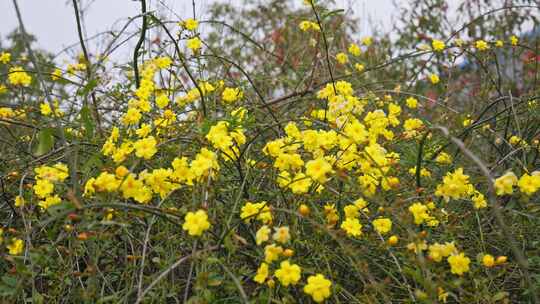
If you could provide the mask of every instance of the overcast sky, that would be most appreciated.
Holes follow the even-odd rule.
[[[33,34],[38,38],[37,46],[55,54],[78,41],[74,16],[71,0],[18,0],[23,19],[28,32]],[[91,37],[99,33],[113,29],[119,30],[125,23],[129,17],[139,14],[140,2],[131,0],[81,0],[85,13],[85,27],[86,37]],[[353,8],[355,16],[361,19],[361,34],[368,35],[371,28],[368,17],[382,29],[390,29],[392,22],[392,0],[337,0],[337,6],[341,8]],[[171,19],[177,19],[176,15],[182,18],[192,17],[192,0],[147,0],[151,9],[156,9]],[[12,0],[0,0],[0,35],[2,39],[18,25],[13,5]],[[196,6],[196,13],[199,18],[203,18],[210,4],[217,0],[195,0]],[[92,53],[101,47],[90,41],[89,46]],[[222,2],[237,4],[242,2],[238,0],[222,0]],[[303,1],[301,0],[283,0],[287,1]]]

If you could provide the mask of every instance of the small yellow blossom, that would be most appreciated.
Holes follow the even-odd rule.
[[[19,195],[15,197],[15,201],[14,204],[16,207],[20,207],[24,206],[25,202],[25,200],[21,195],[20,197]]]
[[[510,171],[500,177],[496,179],[495,178],[494,185],[495,189],[498,196],[507,195],[508,193],[508,195],[513,193],[513,186],[517,185],[518,183],[518,179],[516,175],[512,172]]]
[[[513,34],[510,38],[511,44],[513,46],[517,46],[519,41],[518,37],[514,35]]]
[[[341,52],[336,55],[336,59],[340,64],[344,64],[348,63],[349,60],[346,54],[342,52]]]
[[[150,136],[145,138],[137,140],[134,144],[133,146],[135,150],[135,155],[140,158],[149,159],[157,152],[157,148],[156,147],[157,143],[156,139],[152,136]]]
[[[370,46],[372,43],[372,37],[367,36],[369,37],[365,37],[362,39],[362,43],[366,46]]]
[[[197,37],[193,37],[195,38],[188,39],[187,42],[186,46],[194,52],[197,52],[202,46],[202,41]]]
[[[1,52],[0,55],[0,63],[4,64],[8,64],[6,63],[10,62],[11,58],[11,54],[7,52]]]
[[[8,252],[11,255],[19,255],[23,252],[24,248],[24,241],[20,239],[14,238],[12,238],[11,242],[8,246],[7,244]]]
[[[269,240],[269,235],[270,237],[271,230],[267,225],[263,225],[256,233],[256,244],[259,245]]]
[[[489,268],[495,266],[495,259],[492,255],[488,254],[484,254],[482,258],[482,262],[484,266]]]
[[[354,237],[358,237],[362,235],[362,229],[361,231],[362,226],[357,218],[347,218],[341,225],[340,227],[346,232],[348,236]]]
[[[55,196],[49,196],[47,197],[43,200],[38,203],[38,206],[45,210],[51,207],[52,206],[57,205],[61,203],[61,198],[57,195],[53,195]]]
[[[454,274],[461,275],[469,271],[470,258],[466,257],[464,253],[458,253],[460,254],[456,254],[449,256],[447,260],[451,267],[451,272]]]
[[[487,42],[483,40],[478,40],[476,41],[475,42],[475,48],[480,51],[484,51],[489,49],[489,46]]]
[[[32,80],[31,76],[27,73],[25,71],[22,67],[16,66],[15,67],[11,67],[9,70],[8,79],[9,83],[16,86],[18,85],[26,87],[30,85]]]
[[[259,267],[255,276],[253,280],[258,283],[260,284],[264,284],[265,281],[269,274],[269,267],[267,263],[263,262]]]
[[[222,93],[222,100],[227,103],[232,103],[242,98],[243,97],[243,93],[241,89],[239,88],[230,88],[228,87],[224,89]]]
[[[521,192],[527,195],[528,196],[530,196],[537,192],[540,188],[540,171],[535,171],[530,175],[526,173],[521,176],[517,184]]]
[[[279,258],[279,257],[283,252],[283,248],[274,244],[269,245],[265,246],[265,262],[267,263],[271,263]]]
[[[440,82],[440,79],[438,75],[434,74],[430,74],[429,77],[430,80],[432,84],[436,84]]]
[[[182,26],[188,30],[193,31],[195,31],[198,27],[199,24],[198,21],[192,18],[189,18],[181,22],[179,22],[179,25]]]
[[[256,203],[246,202],[246,204],[241,208],[241,212],[240,217],[242,219],[247,223],[254,219],[259,220],[265,224],[271,223],[272,217],[271,211],[267,203],[263,201],[264,202]]]
[[[445,47],[445,43],[443,41],[435,39],[433,39],[432,42],[432,47],[434,51],[439,52],[443,51]]]
[[[323,185],[328,179],[327,174],[331,173],[333,172],[331,164],[327,162],[324,158],[321,157],[310,161],[306,162],[306,175],[309,176]]]
[[[203,232],[210,228],[210,223],[208,219],[207,213],[202,209],[195,212],[188,212],[185,217],[185,222],[182,228],[187,231],[189,235],[194,236],[202,236]]]
[[[301,269],[297,264],[292,264],[288,261],[282,261],[280,264],[280,268],[275,271],[275,275],[282,285],[286,287],[290,285],[296,285],[301,277]]]
[[[361,50],[359,46],[357,44],[353,43],[352,42],[349,46],[348,50],[351,55],[355,56],[359,56],[361,54]]]
[[[381,234],[384,234],[389,233],[392,227],[392,222],[390,219],[386,218],[380,218],[373,220],[372,224],[373,224],[374,229]]]
[[[406,104],[408,108],[412,109],[416,109],[417,107],[418,101],[417,99],[413,97],[410,97],[406,99]]]
[[[273,240],[275,240],[275,241],[283,244],[287,243],[290,239],[291,237],[289,231],[289,227],[284,226],[275,229],[275,233],[273,235]]]
[[[320,303],[326,299],[330,297],[332,284],[330,280],[326,279],[323,274],[317,274],[314,276],[308,276],[307,283],[304,287],[304,292],[312,297],[315,302]]]
[[[390,246],[394,246],[398,243],[399,239],[398,236],[394,235],[393,235],[389,237],[387,242]]]

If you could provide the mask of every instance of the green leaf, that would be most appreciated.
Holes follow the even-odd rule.
[[[322,19],[325,19],[334,15],[336,15],[344,13],[346,11],[343,9],[336,9],[338,10],[333,10],[326,13],[322,16]]]
[[[47,153],[52,149],[54,145],[54,141],[53,130],[50,128],[46,128],[41,130],[38,134],[38,145],[35,151],[35,156],[40,156]]]
[[[85,96],[96,87],[98,83],[97,80],[93,79],[91,79],[82,89],[77,92],[77,95],[81,96]]]
[[[89,109],[86,105],[81,108],[80,114],[80,118],[84,126],[86,134],[88,138],[92,138],[93,136],[95,126],[93,122],[91,114]]]
[[[499,292],[494,295],[493,294],[492,301],[497,302],[495,301],[499,301],[509,296],[508,292]]]

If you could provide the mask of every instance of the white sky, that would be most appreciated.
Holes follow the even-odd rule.
[[[37,37],[37,47],[47,50],[55,54],[78,41],[75,19],[71,0],[18,0],[19,5],[27,31]],[[82,6],[86,6],[84,23],[85,27],[86,37],[91,37],[101,32],[113,29],[119,30],[129,18],[138,14],[140,9],[140,2],[131,0],[82,0]],[[361,35],[369,35],[372,21],[382,29],[390,29],[392,24],[393,0],[337,0],[337,8],[352,8],[355,15],[361,19]],[[171,11],[183,18],[192,17],[192,0],[147,0],[151,9],[157,9],[164,15],[173,19],[177,19]],[[18,26],[12,0],[0,0],[0,37],[4,40],[5,36]],[[199,18],[204,16],[207,7],[217,0],[195,0],[197,14]],[[88,46],[90,52],[95,54],[99,46],[89,41]],[[221,2],[240,4],[240,0],[222,0]],[[288,1],[302,1],[300,0],[284,0]],[[404,2],[404,0],[398,0],[395,2]]]

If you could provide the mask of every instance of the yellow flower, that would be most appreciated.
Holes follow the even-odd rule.
[[[443,41],[435,39],[433,39],[432,42],[432,47],[434,51],[439,52],[443,51],[445,47],[445,43]]]
[[[413,109],[417,108],[418,101],[417,99],[413,97],[410,97],[406,99],[406,104],[408,108]]]
[[[293,181],[289,182],[289,187],[294,194],[302,194],[308,192],[309,188],[310,187],[312,183],[310,179],[303,173],[300,172],[295,175]]]
[[[442,164],[450,164],[452,161],[452,157],[448,154],[449,153],[441,152],[435,159],[437,163]]]
[[[192,18],[189,18],[182,22],[180,22],[180,25],[187,29],[187,30],[194,31],[197,29],[199,24],[198,21]]]
[[[290,285],[296,285],[301,277],[301,269],[297,264],[292,264],[288,261],[281,261],[279,269],[275,271],[275,275],[282,285],[286,287]]]
[[[11,67],[9,70],[8,80],[10,84],[17,86],[18,85],[26,87],[30,85],[32,80],[31,76],[27,73],[26,73],[22,67],[16,66],[15,67]]]
[[[513,193],[513,186],[517,185],[518,183],[518,178],[513,172],[509,171],[494,181],[494,185],[496,192],[497,195],[500,196]]]
[[[308,31],[311,27],[311,22],[307,21],[304,20],[299,23],[299,28],[303,31]]]
[[[263,225],[256,233],[256,244],[259,245],[269,240],[269,235],[270,237],[271,230],[267,225]]]
[[[519,40],[517,36],[513,35],[510,38],[511,41],[511,45],[514,46],[518,45]]]
[[[365,68],[366,67],[362,64],[358,63],[357,62],[354,66],[357,71],[359,72],[363,72]]]
[[[148,123],[145,123],[141,124],[140,128],[135,131],[135,132],[138,136],[138,137],[142,138],[146,137],[151,133],[152,129],[151,125],[147,124]]]
[[[38,179],[33,187],[34,193],[40,198],[44,198],[46,197],[54,191],[54,184],[52,183],[48,180],[42,179]]]
[[[498,40],[495,42],[495,46],[500,48],[504,46],[504,42],[502,40]]]
[[[351,204],[344,207],[343,209],[345,216],[345,218],[358,218],[359,214],[359,208],[355,205]]]
[[[495,259],[492,255],[488,254],[485,254],[482,258],[482,262],[484,266],[489,268],[495,266]]]
[[[362,226],[357,218],[348,218],[344,221],[343,221],[340,227],[346,232],[348,236],[355,237],[361,236],[362,234],[362,229],[361,231]]]
[[[202,41],[197,37],[193,37],[195,38],[188,39],[186,44],[188,48],[192,50],[193,52],[197,52],[202,46]]]
[[[190,170],[193,175],[198,178],[212,174],[212,169],[216,170],[220,169],[219,165],[217,161],[217,155],[213,152],[205,148],[202,148],[190,165]]]
[[[336,55],[336,59],[340,64],[344,64],[348,63],[349,60],[346,54],[342,52],[341,52]]]
[[[354,56],[359,56],[361,54],[361,50],[359,46],[357,44],[353,43],[352,42],[349,46],[348,50],[350,54],[352,54]]]
[[[370,46],[372,43],[372,38],[368,36],[369,37],[365,37],[362,39],[362,43],[366,46]]]
[[[460,199],[464,198],[468,195],[473,194],[474,188],[469,182],[469,176],[464,174],[462,168],[458,168],[452,173],[448,172],[443,179],[443,183],[438,185],[436,189],[435,195],[443,197],[447,202],[451,199]]]
[[[142,117],[142,115],[139,109],[135,108],[129,108],[128,110],[121,119],[121,121],[124,125],[128,126],[130,125],[134,125],[138,123]]]
[[[105,191],[108,192],[112,192],[117,190],[120,183],[120,180],[116,179],[116,176],[107,172],[103,172],[92,182],[93,186],[97,191],[101,192]]]
[[[58,68],[56,68],[51,74],[51,78],[53,81],[57,81],[61,79],[62,77],[62,70]]]
[[[246,202],[246,204],[241,208],[241,212],[240,217],[242,219],[247,223],[256,218],[265,224],[271,223],[272,217],[271,211],[267,203],[263,201],[264,202],[256,203]]]
[[[392,226],[392,222],[390,219],[386,218],[381,218],[377,219],[374,219],[372,223],[375,230],[381,234],[385,234],[389,232],[391,230]]]
[[[283,226],[285,227],[280,227],[276,229],[275,228],[275,233],[273,235],[273,240],[275,240],[275,241],[283,244],[287,243],[290,239],[291,238],[289,230],[289,227]]]
[[[7,52],[4,52],[0,53],[0,63],[5,64],[7,64],[11,59],[11,54]]]
[[[45,210],[52,206],[57,205],[61,203],[61,198],[57,195],[53,195],[55,196],[51,196],[47,197],[43,200],[38,203],[38,206]]]
[[[17,196],[16,195],[14,204],[16,207],[20,207],[24,206],[25,202],[24,198],[21,196]]]
[[[481,193],[477,191],[476,190],[471,199],[474,205],[474,208],[477,209],[486,208],[487,206],[487,202],[484,195]]]
[[[436,84],[440,82],[440,79],[438,75],[434,74],[430,74],[429,77],[430,80],[432,84]]]
[[[464,273],[469,271],[470,258],[466,257],[464,253],[458,253],[460,254],[455,254],[450,256],[447,260],[451,267],[451,272],[454,274],[461,275]]]
[[[532,195],[540,189],[540,171],[535,171],[537,172],[533,172],[530,176],[529,174],[525,174],[519,179],[518,184],[517,184],[521,192],[522,192],[529,196]]]
[[[300,21],[299,27],[302,31],[306,31],[311,30],[316,31],[320,31],[320,27],[317,23],[308,21],[302,21],[301,23]]]
[[[281,246],[277,246],[274,244],[269,245],[265,246],[265,262],[270,263],[271,263],[279,258],[279,256],[283,253],[283,249]]]
[[[388,241],[387,241],[389,245],[393,246],[397,244],[399,240],[398,236],[394,235],[393,235],[389,237]]]
[[[417,225],[421,225],[424,221],[427,221],[431,219],[431,216],[429,215],[427,206],[424,205],[418,202],[412,204],[408,209],[411,214],[413,215],[415,224]]]
[[[267,263],[263,262],[259,267],[256,274],[254,278],[254,281],[260,284],[264,284],[265,281],[269,274],[269,267]]]
[[[427,242],[425,240],[418,242],[414,243],[410,243],[407,245],[407,249],[412,251],[416,254],[425,250],[428,248]]]
[[[185,217],[185,222],[183,225],[183,230],[188,231],[188,234],[192,236],[201,236],[203,232],[210,228],[210,223],[208,219],[207,213],[202,209],[195,212],[188,212]]]
[[[52,110],[49,104],[45,102],[44,102],[40,104],[40,113],[45,116],[48,116],[52,114]]]
[[[436,243],[428,247],[429,252],[428,255],[430,259],[436,262],[440,262],[444,258],[449,256],[452,254],[457,253],[457,251],[453,242],[448,242],[444,244],[442,244]]]
[[[223,90],[222,95],[222,100],[228,103],[232,103],[243,97],[243,91],[239,88],[231,88],[227,87]]]
[[[150,136],[145,138],[137,140],[134,144],[133,146],[135,150],[135,155],[140,158],[149,159],[157,152],[157,148],[156,147],[157,143],[156,139],[152,136]]]
[[[155,101],[158,108],[162,109],[166,107],[169,103],[169,99],[166,94],[161,94],[157,96]]]
[[[490,48],[487,42],[483,40],[477,40],[475,43],[475,48],[480,51],[484,51]]]
[[[307,280],[308,283],[304,287],[303,291],[307,294],[311,296],[315,302],[320,303],[324,301],[325,299],[330,297],[331,291],[330,289],[332,285],[331,281],[327,279],[321,274],[317,274],[314,276],[309,276]]]
[[[449,293],[445,291],[442,287],[438,287],[437,291],[438,293],[438,300],[442,302],[442,303],[446,303],[449,295]]]
[[[12,244],[7,245],[8,251],[10,255],[19,255],[23,252],[24,248],[24,241],[20,239],[14,238],[12,238],[11,243]]]
[[[15,116],[15,111],[14,113],[13,109],[6,107],[0,107],[0,118],[10,118],[14,116]],[[0,88],[3,87],[5,88],[5,86],[0,86]]]
[[[496,259],[495,264],[496,262],[496,266],[497,265],[503,264],[507,262],[507,257],[505,256],[498,256]]]
[[[153,60],[153,61],[159,69],[165,69],[170,67],[172,63],[172,59],[171,58],[167,56],[162,56],[164,57],[158,57]]]
[[[332,167],[324,158],[320,157],[319,158],[306,162],[306,175],[317,181],[323,185],[328,179],[327,174],[333,172]]]

